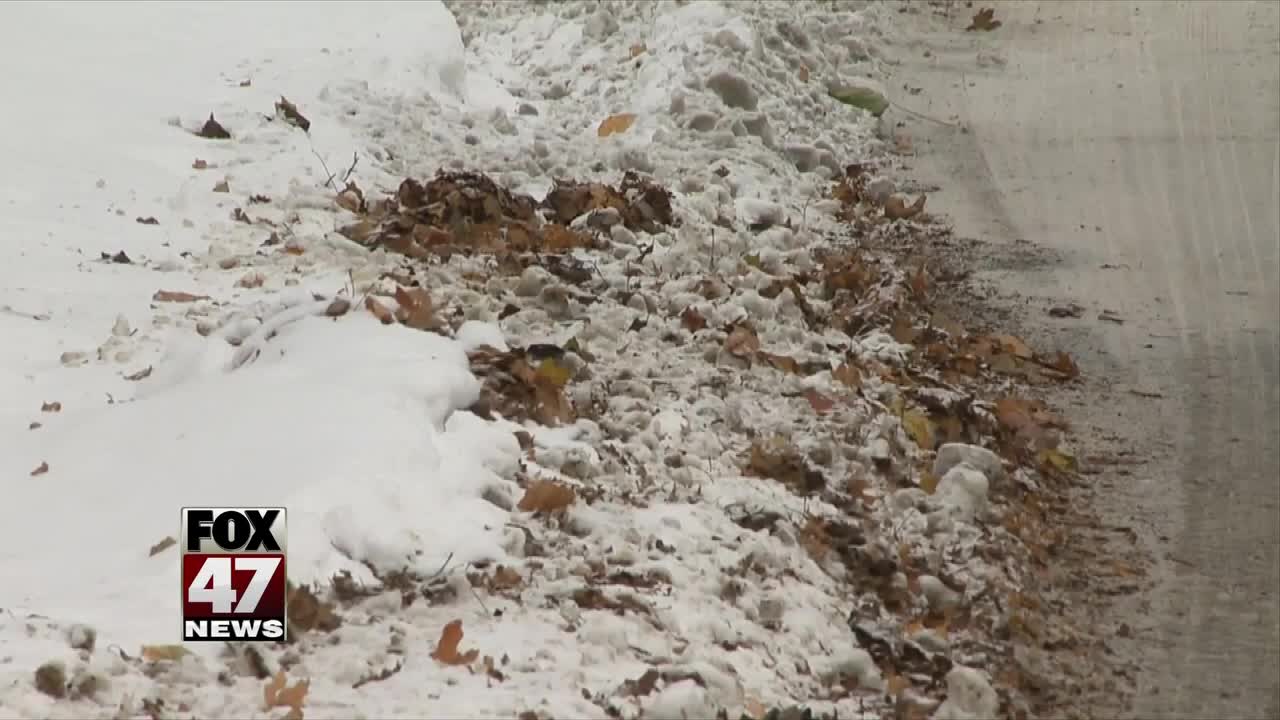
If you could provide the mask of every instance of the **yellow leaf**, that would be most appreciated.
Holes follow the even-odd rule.
[[[904,429],[912,439],[922,450],[933,450],[936,443],[936,436],[933,424],[927,416],[917,410],[910,410],[903,413],[902,422]]]
[[[920,476],[919,487],[927,493],[931,495],[935,493],[939,481],[939,477],[930,472],[925,472]]]
[[[180,661],[188,652],[182,645],[144,645],[141,650],[141,657],[149,662],[168,661]]]
[[[553,358],[546,358],[541,363],[536,372],[537,377],[544,379],[557,388],[562,388],[568,383],[572,376],[572,370],[566,365],[557,361]]]
[[[1070,455],[1054,449],[1043,449],[1038,454],[1038,460],[1042,463],[1047,463],[1062,472],[1074,472],[1076,469],[1076,462],[1074,457]]]
[[[636,115],[632,113],[619,113],[611,116],[602,121],[598,129],[598,136],[602,138],[615,134],[626,132],[634,123],[636,119]]]

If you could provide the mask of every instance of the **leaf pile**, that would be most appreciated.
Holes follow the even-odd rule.
[[[526,194],[512,193],[482,173],[441,171],[428,182],[405,178],[393,196],[376,202],[343,203],[345,207],[361,216],[359,221],[340,230],[344,236],[367,247],[381,247],[414,258],[438,257],[446,259],[455,254],[563,253],[574,249],[595,247],[597,238],[574,223],[579,217],[596,210],[607,210],[628,228],[653,232],[673,222],[670,192],[629,171],[618,188],[600,183],[558,182],[542,204]],[[606,227],[613,222],[608,217],[599,223]]]
[[[495,415],[514,421],[533,420],[547,426],[557,426],[574,422],[577,417],[574,407],[563,391],[573,375],[563,359],[564,351],[553,347],[532,346],[501,352],[484,345],[468,354],[472,371],[482,382],[480,398],[470,410],[485,419],[493,419]]]

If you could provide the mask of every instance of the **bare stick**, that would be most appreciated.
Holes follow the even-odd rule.
[[[335,174],[331,172],[327,166],[327,164],[314,147],[314,143],[310,141],[310,136],[308,135],[310,148],[314,156],[318,159],[321,164],[323,169],[327,176],[324,184],[334,190],[339,191],[333,182]]]
[[[937,124],[955,129],[962,129],[960,125],[941,120],[910,109],[902,106],[895,102],[889,103],[895,108],[917,118],[932,122]]]
[[[351,164],[344,174],[342,181],[344,185],[348,182],[356,167],[358,162],[358,154],[353,151],[353,159]]]

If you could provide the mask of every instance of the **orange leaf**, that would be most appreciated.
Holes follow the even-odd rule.
[[[821,415],[831,411],[834,408],[835,402],[813,389],[809,388],[805,390],[804,395],[814,411]]]
[[[300,681],[291,686],[287,685],[287,677],[285,671],[281,670],[264,686],[264,702],[267,709],[278,707],[288,707],[292,709],[290,716],[301,718],[301,710],[309,688],[309,680]]]
[[[425,288],[405,288],[397,285],[394,296],[399,306],[395,314],[396,319],[406,326],[421,330],[430,330],[439,327],[430,295]]]
[[[732,355],[742,358],[749,358],[761,348],[759,337],[749,326],[739,325],[732,330],[726,339],[724,347]]]
[[[524,512],[547,513],[563,510],[573,504],[577,498],[573,488],[547,480],[538,480],[531,483],[516,508]]]
[[[607,137],[611,135],[625,132],[632,126],[636,119],[636,115],[631,113],[619,113],[611,116],[602,121],[597,131],[599,137]]]
[[[442,664],[451,665],[467,665],[475,661],[479,655],[479,651],[475,649],[470,650],[464,653],[460,653],[458,647],[464,635],[461,619],[457,619],[450,622],[444,626],[436,650],[431,653],[432,657]]]

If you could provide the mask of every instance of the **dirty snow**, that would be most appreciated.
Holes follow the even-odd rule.
[[[875,122],[827,98],[826,84],[878,73],[866,47],[882,17],[836,4],[656,3],[300,3],[9,5],[0,10],[0,51],[10,67],[0,85],[10,107],[0,145],[10,169],[0,181],[0,334],[0,473],[7,481],[0,517],[0,715],[27,717],[274,717],[242,650],[199,647],[178,663],[139,663],[138,648],[177,640],[176,551],[147,552],[177,530],[181,505],[283,505],[289,508],[291,580],[321,586],[343,571],[368,588],[398,570],[433,579],[414,603],[390,587],[341,610],[343,627],[259,651],[266,669],[310,680],[305,717],[605,717],[704,717],[800,703],[848,717],[880,717],[887,680],[850,626],[851,580],[835,560],[817,563],[800,538],[806,516],[838,517],[838,508],[741,471],[752,438],[781,433],[841,482],[876,465],[920,455],[886,409],[894,390],[874,380],[819,425],[803,391],[840,392],[829,370],[805,379],[742,363],[723,351],[724,333],[681,330],[679,314],[691,306],[715,327],[750,317],[771,353],[820,357],[836,342],[852,357],[899,364],[908,348],[881,331],[854,339],[804,331],[800,303],[790,290],[765,298],[769,267],[810,263],[808,250],[836,225],[822,194],[827,180],[872,152]],[[448,337],[381,323],[359,308],[337,319],[324,315],[332,299],[382,289],[403,258],[358,246],[335,231],[353,220],[333,196],[350,179],[371,196],[442,167],[485,171],[510,188],[542,196],[555,178],[610,179],[637,169],[675,192],[680,225],[648,238],[614,225],[592,306],[547,291],[561,282],[546,272],[503,278],[478,258],[433,266],[420,274],[439,301],[465,321]],[[936,501],[921,490],[873,486],[875,522],[935,569],[917,580],[928,605],[953,607],[981,594],[1008,573],[973,554],[999,458],[958,448],[947,452]],[[480,391],[467,350],[575,340],[591,351],[594,379],[570,386],[576,406],[606,409],[567,428],[529,427],[535,461],[527,461],[508,421],[485,422],[468,411]],[[600,492],[556,522],[513,510],[520,472]],[[991,708],[995,691],[958,657],[941,717],[976,717]],[[57,700],[34,689],[33,669],[50,660],[103,679],[92,692]],[[463,620],[464,646],[494,659],[497,672],[439,665],[428,653],[450,620]],[[515,592],[490,592],[467,577],[515,567],[523,582]],[[598,139],[599,121],[621,111],[639,116],[627,133]],[[307,134],[272,114],[283,95],[312,121]],[[780,512],[772,533],[743,530],[741,512]],[[579,600],[587,579],[608,600],[633,608],[615,613]],[[195,137],[210,113],[233,135],[229,142]],[[624,690],[649,670],[662,675],[650,693]],[[154,301],[158,290],[201,296],[189,302]],[[83,623],[97,631],[94,649],[83,647]],[[883,612],[867,609],[862,625],[877,628]],[[920,637],[917,644],[945,650],[946,638]],[[499,311],[516,299],[525,309],[500,320]],[[965,580],[963,596],[939,575]]]

